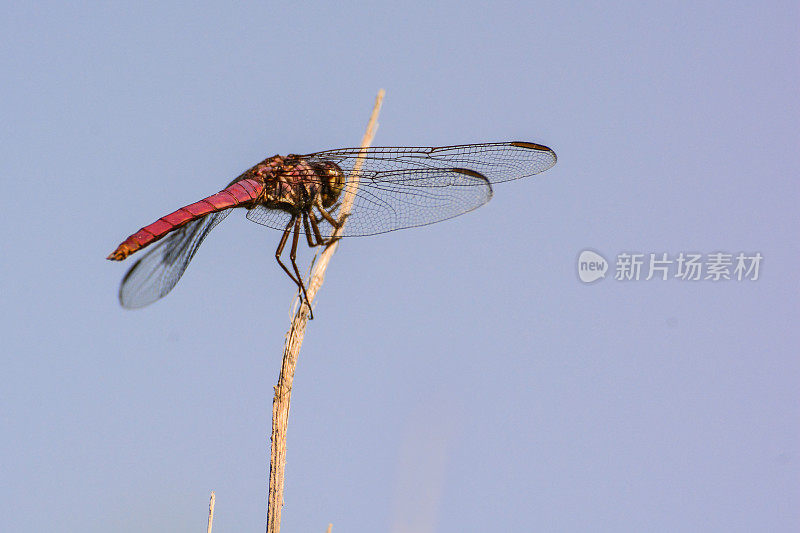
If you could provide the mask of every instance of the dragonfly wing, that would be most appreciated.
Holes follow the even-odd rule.
[[[342,236],[364,236],[405,228],[426,225],[451,218],[475,209],[490,199],[492,193],[491,184],[532,176],[551,168],[556,162],[556,155],[550,148],[536,143],[516,141],[437,147],[393,147],[349,148],[319,152],[299,157],[313,163],[334,163],[346,174],[347,180],[339,200],[343,201],[350,194],[354,199]],[[287,213],[259,206],[251,210],[247,215],[250,220],[278,229],[283,229],[291,218]],[[319,230],[323,237],[329,237],[335,228],[317,213]],[[329,210],[335,219],[340,219],[340,205]]]
[[[163,297],[171,291],[183,274],[198,248],[210,231],[230,213],[231,209],[226,209],[195,220],[172,232],[149,248],[142,257],[133,264],[124,277],[119,288],[119,299],[122,306],[130,309],[143,307]]]
[[[447,168],[400,168],[382,171],[379,175],[368,173],[360,174],[357,182],[351,169],[347,174],[347,181],[339,198],[340,202],[327,211],[336,219],[340,219],[343,202],[352,195],[353,201],[342,236],[366,236],[406,228],[425,225],[448,219],[472,210],[486,203],[492,196],[491,184],[485,176],[471,169],[451,167]],[[258,206],[248,211],[247,218],[260,224],[282,230],[290,220],[290,215],[283,211]],[[317,227],[324,238],[330,237],[335,229],[315,208],[312,212],[317,220]]]
[[[557,158],[553,150],[545,146],[531,142],[514,141],[508,142],[459,145],[440,147],[373,147],[363,150],[359,148],[348,148],[319,152],[302,157],[314,162],[333,162],[347,173],[353,170],[357,160],[361,158],[361,176],[378,180],[397,171],[428,170],[454,168],[466,168],[480,173],[492,183],[502,182],[527,177],[544,172],[555,165]]]

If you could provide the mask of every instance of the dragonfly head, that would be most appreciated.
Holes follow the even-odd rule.
[[[336,203],[343,189],[345,182],[345,175],[339,166],[332,162],[324,162],[320,164],[321,176],[323,184],[322,195],[322,201],[323,207],[327,208]]]

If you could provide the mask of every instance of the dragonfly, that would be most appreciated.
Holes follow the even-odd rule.
[[[271,156],[249,168],[217,193],[167,214],[128,237],[106,259],[120,261],[142,250],[147,249],[122,278],[118,294],[121,305],[126,308],[141,308],[165,296],[176,286],[204,239],[234,209],[245,208],[247,219],[282,232],[275,255],[278,264],[295,284],[313,316],[305,285],[296,262],[298,244],[303,234],[309,247],[327,246],[341,237],[364,236],[430,224],[449,219],[476,209],[490,200],[493,193],[492,184],[536,175],[553,167],[557,160],[555,152],[546,146],[531,142],[514,141],[435,147],[380,147],[335,149],[303,155]],[[281,259],[290,238],[289,268]]]

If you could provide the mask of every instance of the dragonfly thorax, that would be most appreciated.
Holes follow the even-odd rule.
[[[264,203],[267,207],[284,210],[291,213],[308,212],[315,206],[331,207],[338,199],[345,184],[345,175],[337,165],[331,162],[312,162],[298,156],[290,155],[284,158],[277,156],[256,166],[255,170],[264,182]]]

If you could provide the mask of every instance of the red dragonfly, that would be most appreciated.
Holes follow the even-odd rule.
[[[151,247],[126,273],[119,288],[119,300],[124,308],[139,308],[160,299],[173,289],[208,233],[235,208],[246,208],[248,220],[283,231],[275,256],[279,265],[298,287],[305,301],[310,305],[296,259],[299,235],[303,234],[309,247],[323,246],[342,236],[363,236],[434,223],[468,212],[486,203],[492,196],[492,184],[539,174],[556,164],[556,154],[548,147],[530,142],[504,142],[440,147],[395,147],[347,148],[302,155],[275,156],[265,159],[244,172],[220,192],[168,214],[130,236],[107,257],[118,262],[145,247]],[[280,260],[290,235],[293,239],[289,256],[292,271]],[[350,196],[349,212],[342,208]]]

